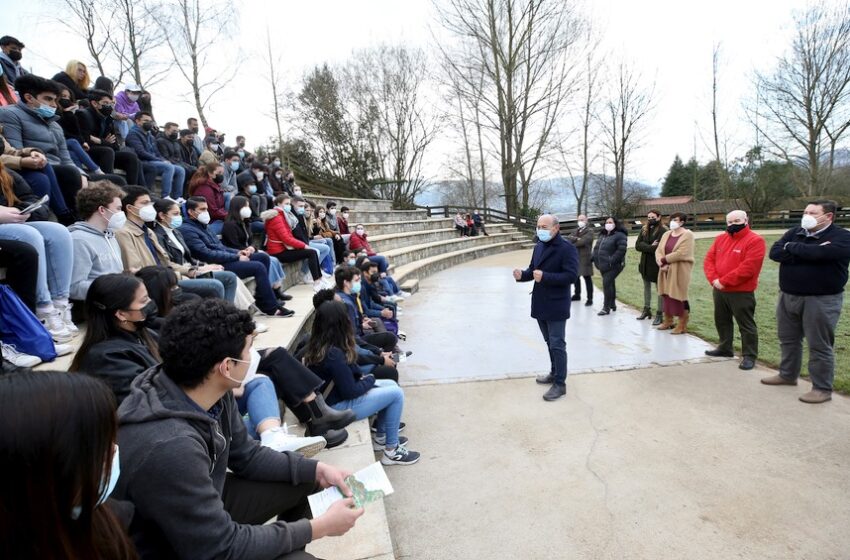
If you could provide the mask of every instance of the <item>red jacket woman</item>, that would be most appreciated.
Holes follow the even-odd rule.
[[[292,231],[285,218],[284,211],[279,208],[263,212],[261,216],[265,223],[267,239],[267,252],[271,255],[276,255],[290,249],[304,249],[308,248],[306,244],[294,237]]]
[[[352,251],[358,252],[362,250],[366,251],[368,256],[375,256],[376,253],[368,242],[366,233],[362,226],[358,226],[352,234],[349,240],[349,249]]]

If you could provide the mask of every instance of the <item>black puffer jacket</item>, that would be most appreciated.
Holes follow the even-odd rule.
[[[158,362],[150,352],[145,344],[134,334],[127,332],[115,336],[93,345],[81,360],[80,371],[97,377],[105,382],[112,390],[119,405],[129,393],[132,381],[141,373],[158,364]],[[156,340],[155,332],[149,330],[148,333]]]
[[[604,273],[610,270],[622,270],[625,266],[625,259],[627,247],[627,235],[624,229],[620,226],[610,232],[603,230],[600,234],[594,247],[592,259],[594,264],[600,272]]]

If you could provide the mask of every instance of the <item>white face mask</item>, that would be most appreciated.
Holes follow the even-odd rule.
[[[250,350],[250,361],[240,360],[242,359],[230,358],[230,359],[237,362],[245,363],[249,363],[249,366],[245,376],[242,380],[236,380],[229,376],[224,376],[238,384],[237,387],[242,387],[256,377],[256,375],[261,357],[258,351],[252,346]]]
[[[610,232],[614,230],[615,228],[615,224],[610,223],[606,223],[604,227],[605,227],[606,230]]]
[[[349,215],[349,213],[348,212],[344,212],[342,215],[342,217],[346,220],[348,219]]]
[[[818,224],[817,219],[813,216],[806,214],[802,216],[801,222],[801,226],[807,230],[811,230],[815,228]]]
[[[139,211],[139,216],[143,221],[147,223],[152,222],[156,219],[156,211],[153,205],[149,203],[149,205],[142,207]]]
[[[210,215],[208,211],[204,211],[197,215],[197,220],[201,223],[205,225],[209,224],[210,222]]]
[[[138,100],[140,96],[139,94],[129,93],[128,96],[129,99],[134,102],[138,101]]]
[[[326,215],[324,212],[320,212],[318,215],[319,219],[324,219]]]
[[[329,210],[328,211],[331,216],[335,216],[337,212],[337,209],[333,208],[332,208]]]
[[[256,175],[258,181],[262,181],[264,178],[264,172],[260,171],[261,172],[257,172]]]
[[[356,231],[357,234],[363,236],[365,232],[365,230],[360,228],[357,228]]]
[[[680,228],[681,227],[681,223],[677,221],[671,221],[669,224],[671,230],[676,230]]]
[[[116,230],[120,229],[125,225],[126,221],[126,214],[122,211],[117,211],[112,214],[108,220],[107,228],[112,230]],[[107,209],[108,212],[112,212],[110,211]]]
[[[250,208],[247,206],[240,209],[240,215],[243,219],[247,219],[251,217],[252,212]]]
[[[577,224],[578,228],[583,228],[587,225],[585,221],[578,221]]]

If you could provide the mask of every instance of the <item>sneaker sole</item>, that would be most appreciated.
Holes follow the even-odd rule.
[[[406,461],[396,461],[392,459],[387,457],[384,455],[381,459],[381,464],[386,466],[395,465],[412,465],[416,463],[420,460],[421,456],[415,459]]]
[[[326,442],[319,442],[310,444],[304,446],[293,450],[294,452],[299,453],[308,458],[310,458],[316,455],[326,447]]]

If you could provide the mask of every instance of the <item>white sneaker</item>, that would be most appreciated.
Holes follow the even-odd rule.
[[[42,312],[37,314],[39,319],[48,331],[55,342],[63,343],[68,342],[73,339],[73,334],[70,333],[65,325],[59,312],[54,308],[49,311]]]
[[[261,439],[261,445],[268,447],[278,452],[291,451],[300,453],[307,457],[312,457],[326,447],[326,441],[322,436],[304,437],[299,437],[288,433],[288,429],[285,423],[282,427],[273,428],[265,431],[260,435]]]
[[[397,295],[400,296],[405,299],[410,297],[412,293],[404,291],[400,291]]]
[[[74,347],[70,344],[62,344],[54,343],[54,347],[57,357],[66,355],[70,354],[74,351]]]
[[[268,325],[265,324],[260,322],[255,322],[255,332],[258,334],[267,332],[269,329]]]
[[[71,310],[74,305],[69,302],[53,302],[54,307],[59,313],[65,328],[73,335],[78,334],[79,330],[77,326],[72,321],[72,317]]]
[[[314,282],[312,275],[308,272],[303,274],[302,279],[303,283],[306,284],[310,284]]]
[[[3,358],[17,367],[24,368],[30,368],[39,364],[43,361],[35,356],[25,354],[18,351],[13,345],[0,342],[0,348],[2,351]]]
[[[328,275],[328,276],[323,277],[321,281],[325,289],[334,289],[336,286],[335,281],[333,277]]]

